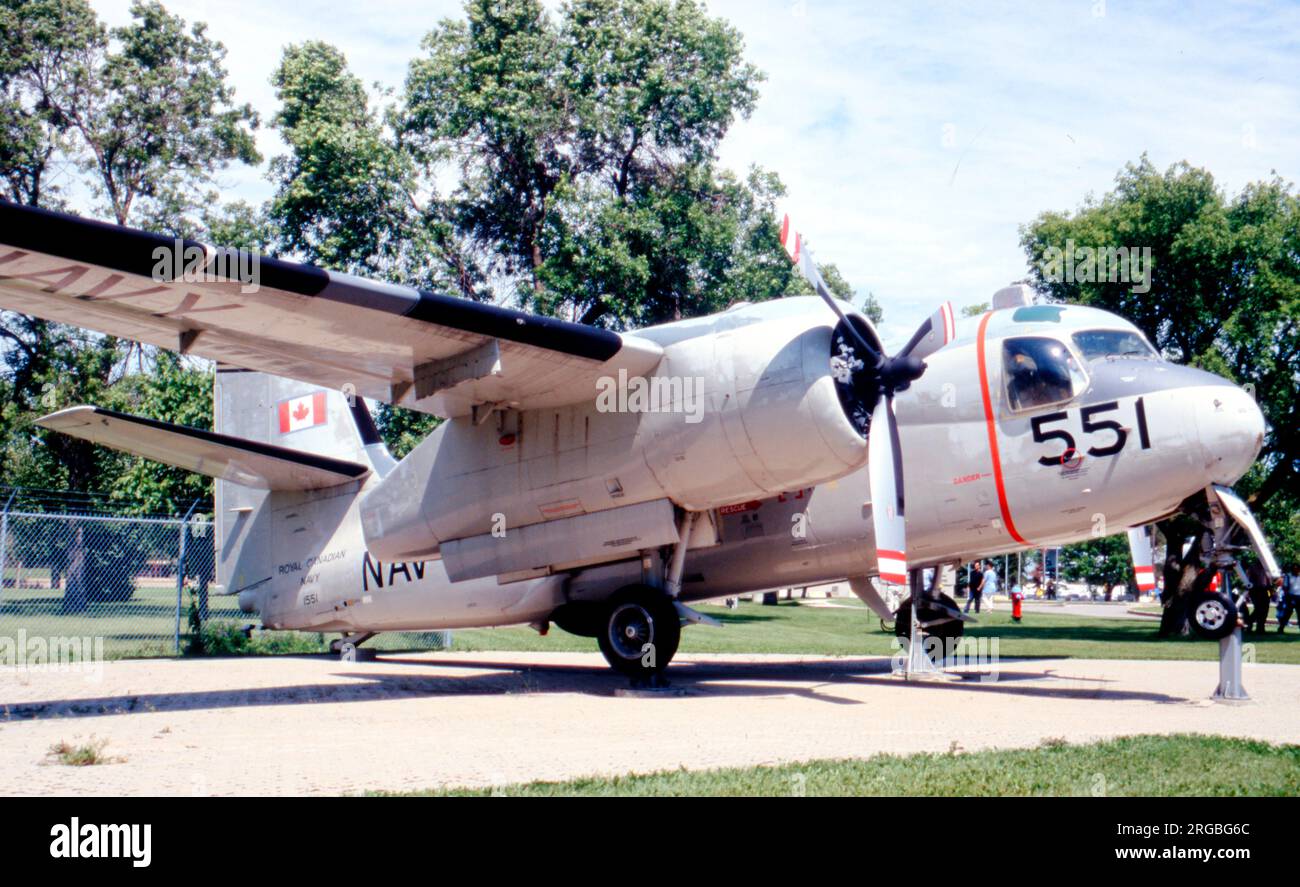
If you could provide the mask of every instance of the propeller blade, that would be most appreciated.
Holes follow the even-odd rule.
[[[884,359],[883,355],[861,334],[854,324],[850,322],[826,284],[809,250],[804,245],[800,234],[792,229],[788,214],[783,217],[780,240],[787,254],[802,276],[813,288],[817,295],[823,299],[843,324],[856,344],[874,365],[880,365]]]
[[[900,352],[898,356],[908,356],[922,360],[952,341],[956,336],[955,317],[951,302],[944,302],[937,311],[920,326],[909,341]]]
[[[905,585],[908,580],[904,510],[902,462],[892,398],[887,396],[879,399],[873,412],[871,424],[872,431],[868,440],[868,466],[872,505],[872,517],[879,575],[882,580]]]
[[[1126,530],[1134,568],[1136,584],[1139,592],[1145,592],[1153,590],[1156,585],[1151,541],[1146,527],[1137,527]]]

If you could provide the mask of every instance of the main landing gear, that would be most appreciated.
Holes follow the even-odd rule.
[[[365,658],[366,652],[373,656],[374,650],[360,651],[359,647],[366,641],[374,637],[377,632],[365,632],[363,633],[353,633],[345,634],[341,637],[330,642],[330,652],[337,654],[341,662],[354,662],[361,658]]]
[[[952,598],[938,591],[939,575],[937,570],[931,587],[926,589],[923,570],[915,569],[909,571],[911,594],[901,604],[895,614],[895,635],[902,640],[907,656],[900,673],[908,680],[933,679],[940,677],[943,662],[964,633],[965,616]]]
[[[681,620],[673,601],[664,592],[647,585],[633,585],[624,588],[614,594],[603,608],[603,616],[598,627],[597,638],[602,653],[611,667],[632,679],[634,685],[656,687],[667,685],[662,674],[677,651],[680,639]]]

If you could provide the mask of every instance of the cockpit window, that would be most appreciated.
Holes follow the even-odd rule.
[[[1070,399],[1086,385],[1086,379],[1068,348],[1059,340],[1043,337],[1019,337],[1005,341],[1003,349],[1004,365],[1009,402],[1012,410],[1022,410],[1062,402]]]
[[[1090,330],[1074,333],[1073,339],[1084,359],[1090,361],[1105,357],[1134,357],[1154,359],[1159,357],[1142,336],[1135,332],[1123,330]]]

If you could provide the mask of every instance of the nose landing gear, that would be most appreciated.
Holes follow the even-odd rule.
[[[1242,614],[1250,607],[1249,594],[1252,586],[1240,564],[1237,554],[1252,546],[1270,582],[1280,574],[1276,561],[1258,524],[1246,505],[1231,489],[1216,484],[1206,489],[1206,505],[1202,520],[1205,532],[1202,542],[1204,570],[1196,579],[1190,593],[1189,611],[1192,630],[1201,637],[1220,642],[1220,681],[1213,698],[1220,701],[1241,702],[1250,700],[1241,680],[1242,638]],[[1233,539],[1239,534],[1250,541],[1247,545],[1236,544]],[[1233,577],[1241,578],[1240,593],[1234,593]]]

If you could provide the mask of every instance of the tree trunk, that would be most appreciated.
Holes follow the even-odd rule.
[[[86,552],[83,527],[78,523],[71,532],[70,548],[66,573],[65,589],[62,602],[62,611],[68,613],[85,611],[88,607],[90,599],[89,578],[86,561]]]
[[[1199,536],[1193,536],[1185,558],[1181,554],[1186,537],[1162,526],[1161,531],[1165,535],[1167,552],[1162,571],[1163,585],[1161,592],[1162,614],[1158,637],[1185,636],[1190,632],[1187,609],[1187,598],[1196,577],[1201,549]]]

